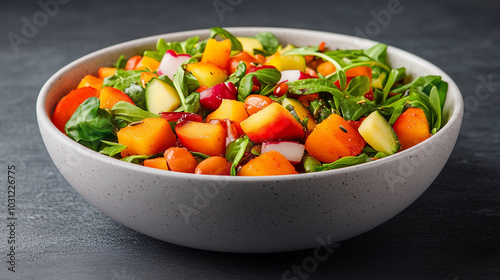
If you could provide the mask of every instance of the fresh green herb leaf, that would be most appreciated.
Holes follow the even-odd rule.
[[[363,51],[364,54],[368,57],[378,62],[383,64],[388,65],[387,58],[387,45],[380,43],[377,44]]]
[[[203,153],[190,151],[190,152],[193,156],[198,157],[205,159],[209,158],[210,156]]]
[[[322,122],[323,120],[327,118],[333,113],[331,107],[329,107],[327,102],[320,98],[319,98],[310,102],[309,106],[309,110],[313,113],[314,118],[318,124]]]
[[[194,113],[198,113],[201,107],[200,100],[200,93],[196,92],[193,92],[185,99],[185,103],[184,112]]]
[[[274,54],[277,50],[279,46],[279,42],[278,40],[273,33],[265,31],[255,35],[255,39],[256,37],[261,43],[265,51],[270,54]]]
[[[357,76],[352,79],[349,83],[348,88],[347,86],[346,93],[347,93],[352,96],[362,96],[370,90],[370,81],[369,77],[365,76]]]
[[[152,154],[154,155],[133,155],[122,158],[120,159],[123,161],[131,163],[140,164],[146,159],[157,157],[159,156],[156,154]]]
[[[316,167],[316,171],[320,171],[336,169],[355,165],[372,161],[371,157],[370,159],[366,154],[362,154],[358,156],[349,156],[343,157],[331,163],[327,163],[320,166]]]
[[[329,81],[325,79],[311,78],[313,79],[304,79],[291,82],[287,82],[288,86],[288,92],[292,94],[301,95],[306,95],[323,92],[327,92],[331,94],[335,97],[342,99],[346,98],[346,95],[341,91],[334,85]]]
[[[217,36],[219,36],[224,39],[229,39],[231,42],[231,50],[243,51],[242,50],[242,46],[238,39],[236,37],[226,30],[220,27],[215,27],[210,29],[210,34],[209,38],[214,38]]]
[[[113,75],[105,78],[103,83],[103,87],[107,87],[107,86],[116,88],[122,91],[123,91],[132,84],[135,83],[140,83],[140,76],[142,72],[146,72],[143,70],[129,70],[117,69],[116,73]]]
[[[114,67],[118,69],[122,69],[126,66],[127,60],[124,55],[121,55],[113,66]]]
[[[241,79],[240,82],[238,89],[238,97],[237,97],[239,101],[244,102],[245,100],[251,92],[254,84],[253,81],[253,74],[248,74]]]
[[[362,117],[368,115],[372,112],[378,110],[374,103],[367,99],[361,98],[359,100],[347,99],[342,99],[340,102],[340,110],[343,117],[347,120],[357,120]],[[365,102],[358,102],[362,100]]]
[[[100,103],[98,97],[91,97],[86,100],[80,105],[66,124],[65,131],[68,136],[75,141],[93,150],[98,151],[102,140],[108,139],[109,140],[116,138],[114,134],[115,126],[110,114],[106,110],[99,108]]]
[[[146,109],[145,98],[145,91],[143,87],[137,84],[133,83],[130,86],[124,89],[124,93],[128,95],[132,100],[136,106],[140,108],[145,110]]]
[[[99,151],[99,153],[113,157],[114,156],[119,153],[123,151],[127,148],[127,146],[119,143],[109,141],[101,140],[101,142],[108,146],[106,146]]]
[[[123,120],[129,123],[140,121],[146,118],[151,118],[160,117],[160,115],[152,113],[148,111],[142,109],[127,102],[120,101],[113,106],[110,111],[114,118]]]
[[[237,86],[242,78],[245,76],[246,72],[246,66],[245,62],[241,61],[240,61],[237,66],[236,71],[231,74],[226,82],[231,82]]]
[[[431,106],[431,108],[435,117],[432,124],[431,128],[432,134],[435,134],[441,127],[442,116],[441,109],[441,105],[439,93],[437,87],[434,86],[431,90],[429,97],[429,102]]]
[[[239,138],[234,141],[230,142],[226,148],[225,156],[228,161],[232,162],[231,171],[231,176],[236,176],[236,167],[242,159],[245,153],[249,153],[253,145],[253,143],[249,140],[248,136],[244,136]]]
[[[382,98],[378,103],[380,104],[384,103],[390,91],[394,84],[400,80],[402,80],[406,75],[406,68],[402,67],[397,69],[392,69],[387,80],[385,85],[383,89],[383,93]]]

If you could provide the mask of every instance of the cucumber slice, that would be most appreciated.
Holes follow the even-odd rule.
[[[149,112],[157,114],[161,112],[171,112],[179,107],[181,101],[177,92],[174,87],[171,86],[165,82],[157,78],[153,78],[147,85],[145,91],[145,96],[146,108]]]
[[[400,144],[397,136],[395,132],[389,123],[385,119],[378,111],[374,111],[364,120],[359,127],[358,131],[364,139],[370,146],[376,150],[385,154],[386,155],[390,155],[395,153],[399,150]]]

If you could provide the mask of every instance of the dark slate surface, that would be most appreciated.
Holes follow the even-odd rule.
[[[442,68],[457,82],[464,96],[466,113],[461,133],[453,154],[439,177],[417,201],[397,216],[381,226],[357,237],[341,242],[330,257],[306,274],[289,275],[283,279],[500,279],[500,165],[500,127],[497,114],[500,103],[500,6],[497,1],[413,1],[409,0],[365,1],[316,1],[312,2],[231,0],[193,1],[67,1],[41,0],[40,3],[57,3],[57,11],[47,16],[38,1],[4,1],[0,10],[0,52],[1,136],[0,245],[0,279],[281,279],[286,271],[298,266],[314,254],[312,250],[265,255],[226,254],[195,250],[164,243],[135,232],[115,222],[91,206],[78,195],[62,177],[49,158],[39,135],[35,115],[35,102],[39,89],[50,76],[66,64],[88,53],[113,44],[150,35],[216,26],[270,26],[306,28],[355,35],[359,29],[372,39],[396,46],[421,56]],[[16,273],[8,272],[7,171],[8,165],[15,165],[17,189]],[[10,31],[24,37],[16,52],[7,35]],[[377,15],[385,14],[390,4],[395,4],[398,10],[376,24]],[[217,13],[213,3],[233,4],[232,8],[221,14]],[[22,30],[26,20],[38,24],[37,30]]]

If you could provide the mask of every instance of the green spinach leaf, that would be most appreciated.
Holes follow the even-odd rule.
[[[146,109],[145,98],[145,91],[143,87],[137,84],[133,83],[128,87],[124,89],[124,93],[128,95],[132,100],[136,106],[140,108],[145,110]]]
[[[77,109],[65,126],[65,131],[68,136],[75,141],[93,150],[98,151],[101,144],[101,140],[110,140],[116,138],[114,134],[115,129],[115,125],[111,116],[106,110],[99,108],[100,103],[98,97],[91,97],[84,101]]]
[[[255,35],[255,39],[256,38],[260,41],[262,45],[264,50],[269,54],[274,54],[277,50],[279,46],[279,42],[278,40],[273,33],[266,31],[265,31]]]
[[[349,83],[346,90],[346,93],[352,96],[362,96],[370,90],[370,81],[369,77],[365,76],[357,76],[352,79]]]

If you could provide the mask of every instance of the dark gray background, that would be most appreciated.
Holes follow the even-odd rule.
[[[40,27],[15,50],[6,35],[12,32],[22,36],[24,18],[30,21],[44,9],[35,1],[3,1],[0,10],[0,56],[1,132],[0,245],[0,279],[281,279],[284,272],[314,255],[312,250],[278,254],[254,255],[216,253],[185,248],[158,241],[133,231],[115,222],[85,202],[64,180],[49,158],[39,134],[35,116],[35,102],[38,92],[46,80],[61,67],[88,53],[120,42],[156,34],[217,26],[268,26],[304,28],[355,35],[357,29],[362,30],[372,39],[398,47],[421,56],[442,68],[456,81],[465,98],[465,117],[458,143],[447,165],[431,187],[414,203],[400,214],[381,226],[357,237],[341,242],[330,258],[320,263],[316,271],[307,275],[308,279],[500,279],[500,191],[499,187],[500,127],[497,114],[500,103],[500,9],[497,1],[422,1],[400,0],[401,11],[378,23],[376,19],[391,1],[279,1],[221,0],[211,1],[74,1],[59,6],[53,16],[38,18]],[[6,226],[7,165],[16,165],[17,194],[16,273],[7,272],[7,244],[8,230]],[[233,8],[219,16],[213,3],[233,3]]]

